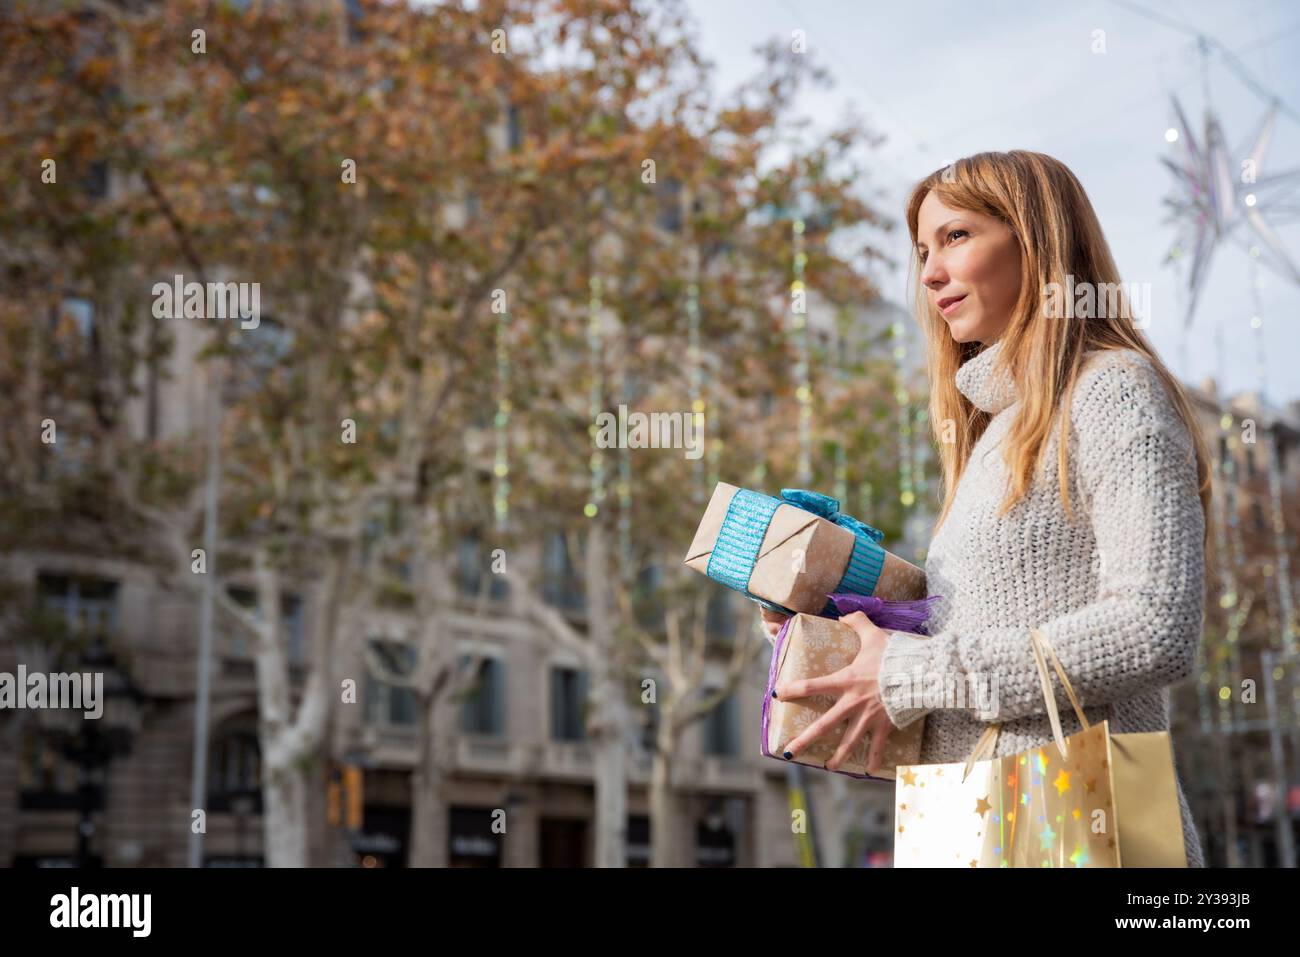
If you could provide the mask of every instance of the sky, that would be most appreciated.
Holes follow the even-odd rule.
[[[1259,310],[1253,301],[1251,260],[1241,244],[1227,239],[1216,249],[1194,318],[1185,328],[1185,277],[1163,261],[1174,241],[1190,248],[1193,231],[1169,220],[1163,202],[1175,182],[1159,158],[1176,156],[1164,133],[1175,124],[1170,95],[1177,95],[1199,140],[1203,133],[1206,88],[1233,153],[1255,135],[1269,105],[1212,52],[1205,70],[1194,37],[1201,32],[1229,48],[1258,83],[1291,110],[1279,113],[1259,177],[1300,168],[1300,4],[1290,0],[1247,0],[1229,3],[1190,0],[1100,0],[1035,2],[931,0],[921,3],[833,0],[686,0],[701,51],[714,65],[714,91],[728,92],[756,71],[755,46],[774,36],[789,44],[794,30],[804,30],[807,51],[836,78],[832,90],[815,89],[802,97],[797,109],[819,127],[830,127],[851,108],[888,140],[869,154],[874,188],[886,191],[876,201],[899,223],[888,239],[891,256],[906,263],[908,240],[902,217],[907,190],[916,180],[959,157],[987,150],[1027,149],[1050,154],[1070,166],[1091,197],[1125,283],[1150,283],[1151,313],[1147,333],[1178,378],[1195,386],[1211,375],[1228,394],[1259,390],[1262,354],[1265,396],[1274,405],[1300,399],[1300,285],[1258,265]],[[1293,263],[1300,269],[1300,214],[1272,222]],[[901,271],[880,276],[885,296],[907,302],[907,276]],[[1175,25],[1155,22],[1135,10],[1136,5]],[[1094,52],[1098,30],[1104,31],[1105,52]],[[1300,209],[1300,186],[1292,201]]]

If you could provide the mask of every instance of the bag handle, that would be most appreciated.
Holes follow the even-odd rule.
[[[1049,657],[1083,729],[1088,730],[1090,726],[1075,692],[1052,645],[1040,628],[1032,628],[1030,632],[1030,643],[1034,656],[1055,741],[1063,758],[1068,756],[1060,721],[1058,706],[1047,669],[1047,661]],[[975,762],[981,759],[985,751],[992,753],[1000,728],[1000,723],[991,723],[976,743],[967,761],[963,775],[963,782],[969,774]]]

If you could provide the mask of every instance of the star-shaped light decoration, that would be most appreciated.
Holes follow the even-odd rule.
[[[1184,326],[1191,323],[1215,248],[1229,238],[1242,241],[1251,256],[1258,256],[1271,270],[1300,286],[1300,271],[1273,228],[1300,219],[1300,205],[1291,193],[1300,183],[1300,167],[1265,176],[1260,172],[1270,142],[1277,106],[1271,106],[1250,144],[1230,152],[1216,114],[1206,107],[1204,137],[1197,139],[1176,97],[1171,97],[1178,125],[1167,132],[1165,138],[1176,145],[1176,158],[1160,158],[1175,176],[1175,192],[1164,199],[1170,214],[1167,220],[1181,225],[1190,239],[1176,238],[1165,260],[1170,263],[1190,254],[1187,278],[1188,302]],[[1246,222],[1255,235],[1246,237],[1237,227]]]
[[[1061,768],[1057,777],[1053,783],[1058,791],[1058,795],[1063,795],[1065,791],[1069,789],[1070,785],[1070,773]]]
[[[1047,850],[1051,850],[1052,845],[1056,838],[1057,834],[1052,828],[1050,824],[1044,826],[1044,829],[1039,836],[1042,849]]]

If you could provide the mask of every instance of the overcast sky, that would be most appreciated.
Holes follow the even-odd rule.
[[[836,77],[835,88],[805,97],[799,108],[816,123],[830,125],[851,105],[889,141],[871,155],[876,185],[887,187],[886,210],[900,221],[890,241],[899,260],[908,252],[901,217],[906,188],[926,173],[958,157],[986,150],[1030,149],[1054,155],[1074,170],[1092,199],[1125,281],[1151,283],[1150,335],[1175,374],[1195,384],[1212,374],[1231,392],[1255,390],[1259,368],[1249,256],[1239,243],[1227,240],[1217,249],[1195,318],[1185,333],[1180,275],[1162,262],[1175,239],[1190,247],[1193,233],[1168,221],[1161,201],[1174,181],[1158,157],[1175,155],[1164,134],[1173,123],[1170,94],[1176,92],[1200,139],[1204,106],[1201,62],[1193,35],[1157,23],[1112,0],[1068,3],[948,0],[909,3],[842,0],[688,0],[703,53],[716,65],[715,89],[730,90],[759,65],[753,48],[771,36],[788,43],[795,28],[805,31],[808,51]],[[1135,0],[1137,5],[1213,37],[1235,52],[1254,78],[1282,99],[1293,115],[1279,115],[1260,176],[1300,167],[1300,5],[1286,0],[1223,3],[1198,0]],[[1300,287],[1260,266],[1267,395],[1273,403],[1300,398]],[[1233,152],[1257,130],[1268,105],[1211,54],[1208,75],[1210,96]],[[1300,266],[1300,216],[1278,230],[1294,263]],[[885,294],[905,302],[906,276],[884,277]],[[1094,30],[1105,30],[1105,53],[1093,53]]]

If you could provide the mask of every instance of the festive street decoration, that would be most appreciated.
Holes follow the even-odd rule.
[[[602,282],[598,276],[592,276],[589,280],[589,301],[588,346],[591,368],[591,379],[589,399],[589,429],[594,439],[597,427],[595,423],[602,409],[603,381],[602,341],[600,327],[602,304]],[[590,492],[583,513],[589,518],[595,518],[605,498],[605,484],[604,461],[594,443],[590,460]]]
[[[1291,194],[1300,183],[1300,167],[1268,176],[1261,176],[1277,110],[1276,104],[1268,110],[1247,151],[1230,152],[1217,114],[1206,105],[1203,133],[1199,141],[1176,96],[1171,98],[1178,125],[1167,130],[1165,139],[1176,145],[1176,158],[1161,157],[1175,178],[1175,192],[1164,200],[1173,220],[1193,237],[1190,251],[1177,242],[1169,250],[1167,261],[1177,261],[1190,256],[1186,279],[1189,296],[1184,325],[1191,325],[1214,251],[1222,241],[1231,238],[1243,241],[1251,257],[1260,259],[1289,281],[1300,285],[1300,272],[1274,228],[1296,220],[1300,210]],[[1242,223],[1248,227],[1253,237],[1243,235]]]

